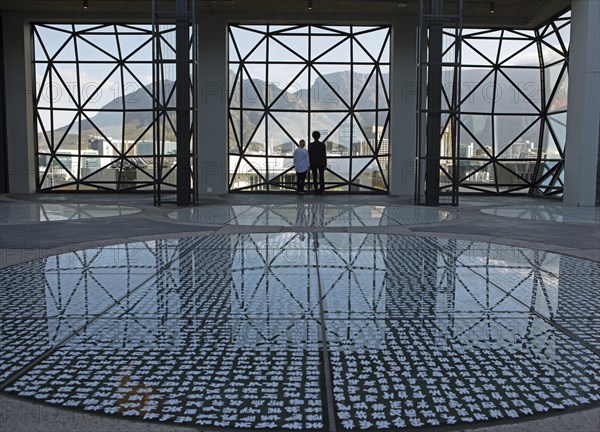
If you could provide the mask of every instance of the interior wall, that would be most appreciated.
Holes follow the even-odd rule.
[[[0,193],[8,193],[8,167],[7,150],[6,133],[5,120],[6,116],[5,93],[4,64],[4,48],[0,52]],[[3,46],[2,15],[0,16],[0,46]]]
[[[10,193],[33,193],[36,189],[36,173],[33,110],[32,91],[32,78],[30,32],[29,22],[20,14],[11,14],[3,15],[3,51],[4,55],[5,105],[11,108],[6,110],[5,120],[6,130],[6,151],[8,162],[7,174]]]
[[[569,65],[569,83],[567,129],[567,147],[565,161],[565,172],[564,203],[576,206],[595,206],[597,197],[598,137],[598,126],[600,122],[600,53],[598,46],[600,31],[598,24],[598,16],[600,16],[600,3],[596,0],[578,0],[572,2],[572,17]]]

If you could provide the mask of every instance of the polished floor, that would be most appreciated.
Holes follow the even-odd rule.
[[[178,424],[199,430],[304,430],[327,431],[489,428],[493,430],[564,430],[566,424],[579,430],[597,430],[600,409],[600,225],[586,209],[579,213],[556,204],[524,199],[470,199],[460,207],[420,208],[390,197],[361,197],[348,204],[348,197],[205,197],[197,208],[152,207],[146,196],[120,203],[118,197],[78,196],[80,203],[61,203],[63,195],[38,195],[31,197],[1,197],[2,267],[0,271],[1,342],[0,361],[0,402],[18,408],[31,401],[60,413],[105,415],[88,430],[115,430],[106,421],[137,419],[117,425],[123,430],[140,430],[161,423],[161,431]],[[52,430],[16,414],[2,417],[3,430]],[[570,219],[521,220],[523,212],[530,210],[569,214]],[[52,204],[53,220],[45,216]]]

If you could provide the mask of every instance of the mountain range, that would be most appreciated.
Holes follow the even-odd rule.
[[[231,110],[233,122],[239,126],[239,113],[242,112],[245,138],[249,136],[263,117],[263,105],[257,95],[256,88],[263,98],[268,92],[268,100],[272,101],[282,93],[272,106],[272,115],[294,139],[307,138],[307,116],[297,112],[309,110],[309,104],[311,111],[326,110],[330,112],[311,112],[311,129],[331,131],[347,114],[335,110],[347,111],[351,92],[357,97],[366,83],[366,87],[356,105],[356,109],[373,109],[377,98],[381,109],[387,107],[381,84],[377,93],[374,76],[367,84],[368,74],[354,72],[354,85],[349,71],[319,75],[309,90],[283,91],[273,85],[267,86],[263,80],[241,80],[243,110]],[[519,114],[498,120],[494,132],[500,142],[512,140],[516,135],[515,131],[524,129],[530,120],[525,114],[535,115],[536,111],[521,93],[500,74],[494,95],[493,74],[485,78],[489,70],[469,69],[462,71],[463,97],[480,82],[484,81],[463,104],[463,120],[478,138],[491,142],[492,130],[491,118],[487,115],[470,115],[465,113],[492,113],[492,98],[496,97],[496,113]],[[121,109],[124,103],[127,110],[125,117],[125,139],[137,139],[153,119],[151,90],[152,84],[121,97],[117,98],[102,107],[92,120],[109,137],[120,138],[123,124],[122,113],[106,111],[113,109]],[[525,94],[538,103],[541,96],[539,85],[539,72],[534,69],[513,69],[509,71],[511,78]],[[356,111],[355,116],[368,134],[375,123],[375,113]],[[273,120],[269,119],[270,138],[278,145],[290,140]],[[81,122],[82,138],[98,134],[90,122],[86,120]],[[233,97],[232,108],[240,107],[240,83],[238,82]],[[62,147],[75,148],[77,140],[76,134],[70,134]],[[169,94],[175,83],[171,81],[165,81],[165,91]],[[235,72],[230,70],[230,84],[235,81]],[[450,82],[452,77],[446,73],[443,82]],[[386,86],[389,79],[387,74],[382,76]],[[151,130],[145,134],[145,139],[151,139]],[[264,138],[264,130],[259,128],[259,136]],[[234,146],[236,140],[232,137],[229,145]],[[56,130],[63,133],[67,131],[64,127]],[[377,123],[383,125],[383,115]],[[337,132],[331,138],[337,141]],[[340,97],[331,90],[335,88]],[[174,97],[169,105],[174,106]],[[169,135],[166,139],[175,139]]]

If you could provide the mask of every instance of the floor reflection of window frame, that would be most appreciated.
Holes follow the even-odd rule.
[[[544,251],[522,250],[514,248],[494,248],[491,244],[473,243],[450,239],[441,242],[440,254],[442,274],[446,279],[448,290],[440,293],[436,324],[438,328],[437,345],[448,348],[517,350],[525,349],[531,352],[536,349],[536,357],[541,360],[551,362],[556,352],[556,328],[547,321],[539,309],[540,298],[546,303],[552,317],[558,306],[558,278],[542,266],[549,253]],[[484,285],[486,304],[482,304],[481,311],[461,311],[457,301],[457,296],[460,284],[475,299],[478,294],[471,291],[480,287],[470,287],[461,280],[459,273],[460,268],[480,276]],[[518,269],[528,272],[527,277],[519,279],[517,283],[508,290],[489,273],[495,268],[513,272]],[[523,311],[493,311],[507,299],[509,294],[512,299],[517,298],[523,307]],[[489,304],[491,290],[506,296],[494,305]],[[476,263],[477,259],[483,260],[485,267],[485,278],[473,269],[482,265]],[[556,278],[555,295],[551,295],[548,278]],[[529,303],[517,292],[524,288],[529,295]],[[502,255],[506,256],[502,261],[505,265],[494,264]],[[475,262],[473,266],[466,263],[465,259]],[[482,322],[485,327],[476,329]]]

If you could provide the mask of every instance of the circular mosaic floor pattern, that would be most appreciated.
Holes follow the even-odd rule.
[[[113,205],[75,204],[24,203],[2,202],[0,206],[0,223],[44,222],[49,221],[72,220],[107,217],[120,216],[127,215],[139,212],[140,210],[131,206]]]
[[[455,216],[448,212],[430,208],[409,206],[385,206],[311,203],[309,204],[263,205],[231,205],[205,206],[178,210],[169,214],[170,218],[182,221],[209,224],[251,225],[270,226],[333,227],[382,226],[391,226],[436,223],[455,218]]]
[[[594,207],[583,207],[542,205],[540,206],[518,208],[492,208],[482,209],[481,211],[487,214],[499,216],[535,220],[571,223],[588,224],[600,224],[600,208]]]
[[[535,250],[447,239],[393,235],[333,233],[264,233],[197,237],[141,242],[74,252],[0,269],[0,304],[3,316],[0,364],[0,389],[8,393],[64,407],[142,419],[227,429],[330,430],[392,430],[512,419],[597,403],[600,399],[599,297],[593,290],[600,285],[600,263]]]

